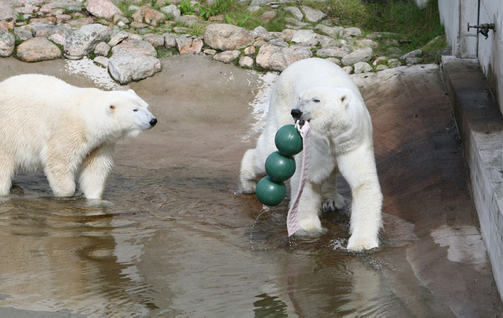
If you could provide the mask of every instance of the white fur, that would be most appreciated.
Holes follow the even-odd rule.
[[[148,109],[148,104],[132,91],[104,91],[93,88],[78,88],[51,76],[31,74],[12,76],[0,83],[0,196],[9,194],[12,176],[20,169],[32,171],[42,166],[55,196],[72,196],[75,191],[75,176],[80,171],[79,185],[87,199],[100,199],[104,189],[105,182],[113,164],[112,154],[115,143],[124,136],[137,136],[141,131],[151,128],[150,121],[155,118]]]
[[[244,154],[241,165],[240,182],[242,192],[254,193],[257,179],[265,174],[264,162],[268,155],[276,150],[274,137],[278,129],[284,125],[294,123],[290,114],[292,109],[299,109],[303,112],[302,119],[310,121],[312,141],[311,148],[311,163],[307,175],[307,181],[299,203],[300,234],[318,234],[323,231],[318,215],[323,205],[326,209],[344,206],[344,198],[335,190],[335,174],[339,171],[350,185],[353,197],[351,211],[351,234],[347,249],[356,251],[378,247],[378,232],[382,225],[381,215],[382,195],[377,175],[373,148],[371,119],[359,90],[348,75],[338,66],[322,59],[312,58],[293,63],[282,73],[273,87],[265,127],[257,142],[256,149],[250,149]],[[291,198],[297,192],[302,160],[298,154],[296,158],[297,167],[296,172],[291,179]]]

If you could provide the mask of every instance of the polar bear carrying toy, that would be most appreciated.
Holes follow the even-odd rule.
[[[352,193],[350,228],[351,235],[348,241],[347,250],[360,251],[375,248],[379,245],[378,233],[382,225],[382,195],[377,174],[374,155],[371,119],[360,92],[350,77],[339,67],[333,63],[322,59],[312,58],[296,62],[285,69],[273,87],[265,127],[257,142],[256,148],[247,150],[241,161],[240,186],[243,193],[255,193],[257,180],[265,174],[264,164],[267,157],[276,150],[274,138],[278,128],[298,120],[310,122],[310,163],[306,173],[306,180],[303,191],[298,203],[298,234],[313,235],[323,233],[319,215],[320,210],[330,210],[344,207],[344,199],[336,190],[336,175],[339,171],[348,183]],[[296,172],[290,180],[291,198],[297,193],[302,163],[301,157],[296,155]]]

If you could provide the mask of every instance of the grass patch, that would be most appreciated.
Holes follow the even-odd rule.
[[[131,3],[126,1],[120,1],[117,6],[124,14],[124,16],[129,17],[127,18],[132,18],[134,11],[128,9],[130,8]]]

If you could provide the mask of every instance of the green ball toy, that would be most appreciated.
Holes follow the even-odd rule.
[[[296,166],[295,161],[292,157],[288,157],[284,156],[278,152],[272,152],[266,160],[265,165],[266,172],[272,181],[277,182],[282,182],[292,177],[295,172]]]
[[[256,189],[256,194],[260,202],[268,206],[274,206],[279,204],[285,198],[286,194],[286,186],[282,183],[278,183],[274,182],[267,176],[260,180],[257,184]]]
[[[302,151],[303,147],[302,138],[297,130],[294,125],[286,125],[280,128],[277,132],[275,136],[275,144],[280,153],[285,156],[292,156]]]

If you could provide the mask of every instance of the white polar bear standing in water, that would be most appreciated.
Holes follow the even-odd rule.
[[[264,130],[258,139],[256,148],[248,150],[244,155],[241,163],[240,180],[241,190],[246,193],[254,193],[257,179],[265,174],[264,163],[269,154],[276,151],[274,137],[278,129],[284,125],[293,123],[292,118],[309,121],[311,128],[311,161],[304,190],[299,202],[299,234],[318,234],[322,232],[322,226],[318,215],[321,209],[326,210],[343,207],[344,198],[336,192],[335,175],[339,170],[350,186],[352,194],[350,236],[347,249],[357,251],[379,247],[378,233],[382,225],[381,209],[382,205],[382,195],[377,175],[373,147],[371,119],[360,92],[350,77],[339,67],[331,62],[316,57],[295,62],[283,71],[272,89],[269,109]],[[302,159],[298,154],[296,158],[297,169],[291,180],[291,198],[294,198],[298,188]]]
[[[115,143],[124,136],[137,136],[140,132],[151,128],[156,124],[157,120],[148,109],[148,104],[132,90],[124,91],[105,91],[93,88],[79,88],[51,76],[31,74],[12,76],[0,83],[0,196],[9,194],[12,178],[15,172],[20,169],[31,171],[42,166],[55,196],[72,196],[75,191],[75,175],[80,172],[79,182],[80,188],[87,199],[101,199],[105,183],[113,163],[112,155]]]

